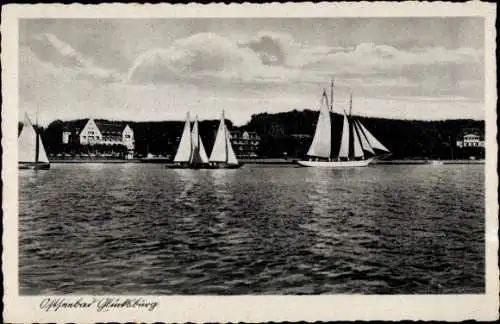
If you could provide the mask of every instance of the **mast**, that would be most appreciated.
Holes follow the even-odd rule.
[[[39,149],[40,151],[39,144],[39,136],[38,131],[39,130],[35,129],[36,138],[35,139],[36,144],[35,155],[35,163],[38,163],[39,157]],[[36,126],[38,129],[38,108],[37,106],[36,115]]]
[[[352,92],[350,93],[349,104],[349,117],[351,117],[352,113]]]
[[[225,139],[224,147],[225,149],[225,159],[226,165],[228,162],[228,150],[227,145],[228,140],[227,135],[228,135],[226,129],[225,121],[225,117],[224,108],[222,111],[222,115],[223,131],[224,131],[226,136],[224,137]]]
[[[334,81],[332,78],[331,84],[331,88],[330,105],[330,112],[333,112],[333,103],[334,87]]]
[[[193,143],[192,135],[191,131],[192,131],[190,127],[189,135],[190,141],[190,156],[188,162],[192,162],[191,161],[194,153],[193,146],[194,148]],[[189,124],[190,126],[190,122],[189,120]],[[193,127],[194,129],[194,124]]]
[[[329,104],[329,100],[327,94],[325,87],[323,90],[322,101],[324,98],[325,102],[327,109],[328,109],[330,105]],[[321,101],[321,105],[323,104]]]

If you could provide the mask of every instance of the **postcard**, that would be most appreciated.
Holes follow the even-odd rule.
[[[2,135],[4,320],[8,322],[272,322],[355,320],[494,320],[499,318],[498,224],[496,116],[495,4],[477,2],[323,3],[137,5],[116,3],[95,5],[63,4],[6,5],[2,9]]]

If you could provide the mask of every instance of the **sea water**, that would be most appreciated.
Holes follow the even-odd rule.
[[[381,294],[484,293],[484,246],[485,242],[484,165],[375,165],[363,168],[329,169],[247,165],[237,170],[173,170],[158,164],[53,164],[48,171],[19,171],[19,285],[21,294],[338,294],[348,293]]]

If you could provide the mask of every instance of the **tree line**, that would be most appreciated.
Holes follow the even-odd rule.
[[[456,144],[457,140],[461,138],[464,129],[474,129],[484,134],[484,121],[470,120],[454,120],[432,121],[408,120],[365,117],[356,117],[366,128],[390,150],[393,158],[401,159],[406,158],[439,158],[443,159],[476,157],[484,159],[484,148],[459,148]],[[294,111],[273,114],[263,113],[253,115],[248,123],[240,127],[234,126],[231,121],[226,120],[226,125],[230,131],[239,130],[256,132],[260,138],[260,142],[257,153],[261,157],[302,157],[306,154],[314,134],[319,112],[310,110]],[[145,156],[149,153],[157,155],[168,156],[175,154],[184,126],[184,121],[166,121],[144,122],[120,121],[128,124],[134,130],[135,146],[135,152],[137,156]],[[51,155],[55,155],[73,150],[82,151],[89,150],[88,146],[83,147],[76,144],[63,144],[62,139],[62,133],[66,123],[60,120],[56,120],[44,128],[39,128],[47,152]],[[211,151],[219,124],[218,120],[199,121],[199,131],[208,154]],[[338,150],[342,130],[343,116],[335,113],[331,113],[332,125],[333,152]],[[123,148],[114,147],[111,152],[122,152]],[[105,147],[93,147],[101,151],[110,151]],[[23,127],[20,123],[19,130]]]
[[[438,158],[442,159],[465,158],[472,156],[484,159],[484,148],[459,148],[456,144],[457,140],[461,140],[464,130],[473,129],[484,135],[485,121],[465,119],[433,121],[390,119],[353,116],[358,120],[380,141],[391,151],[392,157],[397,159],[412,158]],[[300,111],[294,111],[275,114],[262,113],[252,116],[251,120],[245,127],[255,131],[261,135],[262,139],[260,154],[265,156],[278,155],[285,153],[290,156],[303,157],[307,152],[312,140],[320,112],[308,110]],[[343,115],[331,112],[332,128],[332,151],[337,153],[340,147],[340,142],[343,125]],[[291,136],[293,134],[306,136]]]

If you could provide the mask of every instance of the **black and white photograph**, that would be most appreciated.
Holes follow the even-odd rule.
[[[497,205],[486,203],[488,196],[495,203],[496,170],[488,171],[487,165],[496,166],[496,93],[485,95],[495,82],[487,68],[495,45],[489,43],[486,15],[399,15],[361,15],[299,16],[187,15],[129,15],[84,14],[81,10],[65,15],[62,7],[59,15],[18,14],[14,41],[15,65],[8,70],[16,75],[11,87],[17,91],[1,112],[12,115],[2,127],[4,151],[11,147],[13,186],[3,188],[14,192],[18,206],[13,209],[16,274],[13,295],[36,299],[37,311],[54,316],[87,310],[116,315],[121,311],[151,313],[162,307],[156,296],[211,298],[341,296],[491,296],[498,301],[498,278],[488,289],[488,261],[492,247],[496,248]],[[493,12],[494,6],[485,6],[482,12]]]

